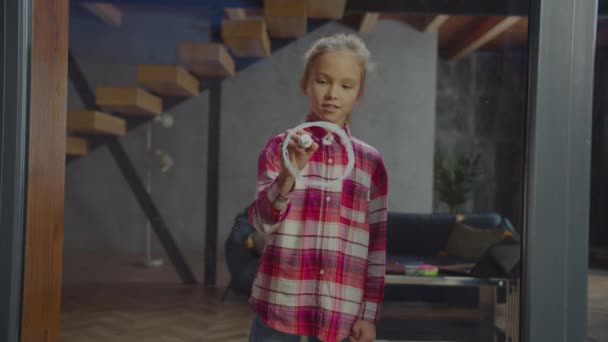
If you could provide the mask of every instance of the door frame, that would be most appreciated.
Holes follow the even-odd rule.
[[[28,130],[29,76],[31,16],[31,0],[12,1],[8,0],[1,0],[2,12],[0,16],[0,27],[2,40],[0,44],[2,51],[0,58],[0,113],[2,120],[0,124],[0,185],[0,226],[0,297],[0,340],[13,342],[19,339],[21,318],[23,258],[25,226],[27,163],[28,154],[27,143]]]
[[[598,0],[537,0],[532,2],[530,17],[530,59],[524,212],[524,232],[521,328],[522,341],[587,341],[587,278],[589,199],[591,152],[591,133],[594,66],[598,4]]]
[[[526,147],[523,269],[522,289],[521,332],[523,342],[586,341],[588,229],[593,81],[595,38],[598,0],[531,0],[528,118]],[[9,274],[0,282],[0,338],[10,342],[19,341],[23,279],[27,168],[29,66],[29,53],[31,46],[31,0],[2,0],[3,16],[4,54],[1,61],[4,72],[0,74],[3,86],[1,113],[3,119],[1,181],[14,186],[0,188],[1,221],[0,240],[9,243],[5,249],[0,248],[0,274]],[[394,6],[394,0],[374,0],[374,6]]]

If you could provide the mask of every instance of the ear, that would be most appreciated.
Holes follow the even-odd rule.
[[[308,96],[307,90],[307,86],[308,80],[307,81],[306,77],[302,77],[300,81],[300,88],[304,96]]]
[[[356,100],[359,101],[363,98],[364,94],[364,89],[361,87],[358,93]]]

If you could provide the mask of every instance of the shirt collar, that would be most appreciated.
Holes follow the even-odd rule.
[[[317,138],[322,139],[328,136],[333,136],[339,141],[340,137],[336,134],[332,134],[322,127],[315,126],[313,127],[309,127],[308,129],[310,133],[312,133],[313,136]],[[347,121],[344,125],[343,129],[348,137],[351,138],[351,136],[350,127],[348,122]],[[315,118],[310,114],[306,116],[306,122],[312,122],[319,121],[319,120]]]

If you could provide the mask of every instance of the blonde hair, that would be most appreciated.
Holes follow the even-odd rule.
[[[329,52],[342,51],[351,52],[359,61],[362,69],[361,82],[361,89],[363,89],[367,73],[373,68],[373,64],[371,61],[371,54],[364,42],[361,38],[354,34],[345,34],[341,33],[319,39],[311,47],[304,56],[306,66],[304,73],[303,80],[307,81],[315,61],[320,56]]]

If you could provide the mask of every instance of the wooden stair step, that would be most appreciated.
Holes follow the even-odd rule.
[[[105,23],[111,26],[117,27],[121,25],[122,21],[122,13],[120,9],[115,5],[110,3],[92,2],[88,2],[81,5],[92,13]]]
[[[88,141],[84,138],[69,136],[67,136],[66,141],[66,155],[71,156],[83,156],[87,154],[89,149]]]
[[[359,32],[364,33],[368,33],[372,31],[377,22],[380,17],[380,13],[378,12],[368,12],[364,14],[359,26]]]
[[[80,133],[97,134],[122,135],[126,134],[127,130],[127,125],[126,120],[109,114],[98,111],[68,111],[67,126],[68,130]]]
[[[271,43],[269,38],[265,21],[262,19],[244,19],[242,20],[224,20],[222,23],[221,35],[225,43],[234,54],[238,57],[268,57],[271,53]]]
[[[264,13],[270,36],[277,38],[296,38],[301,37],[307,34],[307,24],[308,20],[307,13],[307,2],[299,0],[264,0]]]
[[[181,43],[178,47],[178,56],[180,63],[192,72],[200,77],[217,78],[223,78],[233,76],[236,71],[234,61],[224,46],[218,43],[187,43]]]
[[[146,116],[158,115],[162,113],[162,100],[159,98],[140,88],[98,88],[96,91],[96,104],[111,111],[127,115]]]
[[[246,19],[247,15],[245,9],[243,8],[225,8],[224,10],[225,14],[228,19]]]
[[[183,68],[179,66],[163,65],[139,65],[137,68],[137,82],[157,94],[165,96],[172,96],[179,97],[194,96],[199,93],[199,81],[187,71]]]
[[[308,7],[308,15],[310,18],[331,19],[342,19],[345,10],[346,0],[306,0]]]

